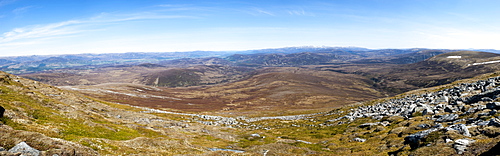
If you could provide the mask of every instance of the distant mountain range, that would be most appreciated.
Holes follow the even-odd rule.
[[[0,70],[14,74],[19,74],[34,73],[44,71],[49,71],[54,69],[73,68],[90,69],[108,66],[125,65],[136,65],[144,63],[152,63],[172,66],[170,65],[193,64],[189,61],[200,61],[197,59],[211,57],[216,58],[220,58],[216,64],[222,63],[220,59],[226,60],[230,63],[243,66],[283,66],[312,65],[334,63],[341,63],[347,61],[359,63],[390,63],[405,64],[418,62],[439,54],[459,50],[447,49],[427,49],[423,48],[401,49],[371,49],[356,47],[323,47],[305,46],[303,47],[292,47],[239,51],[201,51],[179,52],[139,52],[117,53],[91,54],[44,55],[40,55],[9,57],[0,57]],[[500,51],[492,49],[478,49],[477,51],[500,53]]]

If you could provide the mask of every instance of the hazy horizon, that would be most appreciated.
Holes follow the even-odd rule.
[[[328,1],[324,0],[300,1],[174,1],[44,1],[0,0],[0,56],[15,56],[38,55],[94,53],[155,52],[214,51],[235,51],[289,47],[312,46],[347,47],[352,46],[373,49],[395,48],[399,49],[418,48],[445,49],[500,49],[495,40],[500,37],[499,21],[495,20],[500,13],[496,7],[500,2],[494,1],[447,0],[443,1],[420,0],[400,1],[373,0],[357,1]]]

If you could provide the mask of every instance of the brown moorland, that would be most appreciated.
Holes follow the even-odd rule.
[[[141,154],[160,155],[190,154],[195,155],[397,155],[455,155],[460,153],[458,146],[465,140],[472,139],[466,147],[464,155],[494,154],[500,138],[499,90],[498,63],[484,64],[480,63],[500,60],[494,55],[488,56],[475,52],[464,52],[437,56],[420,63],[394,66],[390,69],[378,69],[388,74],[382,76],[408,79],[400,82],[393,79],[375,79],[365,72],[352,72],[329,70],[315,66],[259,68],[250,76],[235,81],[215,85],[183,87],[159,87],[130,83],[111,83],[95,85],[59,87],[76,90],[69,91],[4,73],[0,74],[0,105],[7,110],[4,118],[0,118],[0,130],[4,134],[0,140],[0,146],[10,148],[19,142],[24,141],[47,154],[65,155],[64,151],[72,150],[82,155],[100,154],[105,155],[137,155]],[[458,81],[444,86],[417,90],[389,98],[373,100],[355,105],[347,105],[357,100],[348,98],[373,98],[368,93],[373,91],[373,95],[386,96],[373,88],[381,82],[395,82],[410,86],[409,79],[419,74],[430,80],[461,78],[492,70],[497,72],[470,79]],[[118,104],[107,101],[146,106],[168,110],[182,110],[173,106],[185,106],[185,112],[197,112],[192,114],[175,114]],[[292,116],[251,118],[248,114],[272,116],[321,111],[321,109],[332,110],[327,112]],[[188,109],[204,102],[214,105],[199,105],[204,110]],[[174,101],[171,108],[161,106],[168,101]],[[216,149],[228,149],[243,153],[227,151],[212,151]],[[210,116],[206,111],[221,114],[220,116]],[[410,141],[415,136],[422,136],[417,141]],[[417,135],[424,131],[431,132],[426,135]],[[239,117],[220,117],[237,114]],[[395,111],[382,112],[383,108]],[[90,96],[83,95],[75,91],[81,91]],[[198,104],[188,100],[200,100]],[[288,100],[294,103],[279,103]],[[313,108],[323,104],[324,108]],[[151,99],[159,101],[147,103]],[[457,58],[447,56],[462,56]],[[161,68],[151,66],[147,68]]]
[[[258,113],[262,113],[266,112],[277,115],[298,111],[302,112],[310,110],[327,110],[354,103],[379,98],[384,96],[381,92],[371,89],[367,79],[361,76],[353,74],[345,74],[327,71],[318,71],[306,68],[292,67],[273,67],[259,70],[254,76],[235,82],[217,85],[207,86],[167,88],[169,87],[154,87],[135,84],[105,84],[89,86],[74,86],[65,88],[73,88],[82,92],[88,95],[110,101],[132,105],[171,109],[192,112],[196,112],[217,111],[225,114]]]
[[[199,65],[188,67],[167,67],[153,64],[121,67],[120,66],[82,70],[70,70],[24,75],[29,78],[61,86],[70,86],[83,92],[87,95],[119,103],[178,111],[191,112],[210,112],[218,114],[226,114],[239,115],[244,114],[281,115],[323,111],[359,102],[398,94],[409,90],[446,84],[458,80],[498,70],[496,64],[472,65],[476,63],[499,60],[498,54],[468,51],[459,51],[441,54],[420,62],[409,64],[374,63],[374,61],[363,64],[359,62],[322,65],[306,65],[294,67],[262,67],[256,68],[221,65]],[[439,53],[428,51],[411,55],[407,54],[400,57],[391,57],[391,62],[401,62],[413,57],[431,56]],[[461,56],[461,58],[451,58],[447,56]]]

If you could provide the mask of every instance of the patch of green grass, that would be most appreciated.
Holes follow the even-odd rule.
[[[194,144],[206,147],[217,148],[224,148],[231,144],[231,143],[235,143],[218,138],[214,137],[210,135],[199,135],[194,137],[193,136],[193,141],[192,139],[191,143]]]
[[[89,126],[83,123],[86,121],[81,120],[69,119],[69,121],[65,123],[65,127],[61,133],[63,138],[63,139],[76,141],[82,138],[103,138],[113,140],[126,140],[141,136],[137,131],[129,128],[124,128],[120,126],[113,125],[107,124],[100,124],[93,126]]]
[[[10,118],[6,117],[0,117],[0,123],[3,124],[7,125],[15,129],[20,129],[24,130],[25,129],[22,125],[11,120]]]

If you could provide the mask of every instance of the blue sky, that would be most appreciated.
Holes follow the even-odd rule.
[[[439,48],[458,49],[465,48],[488,49],[500,49],[500,45],[497,41],[500,37],[500,1],[494,0],[318,0],[250,0],[246,1],[170,0],[52,0],[0,0],[0,56],[90,53],[146,52],[166,52],[204,50],[217,51],[259,49],[298,46],[355,46],[369,48]]]

